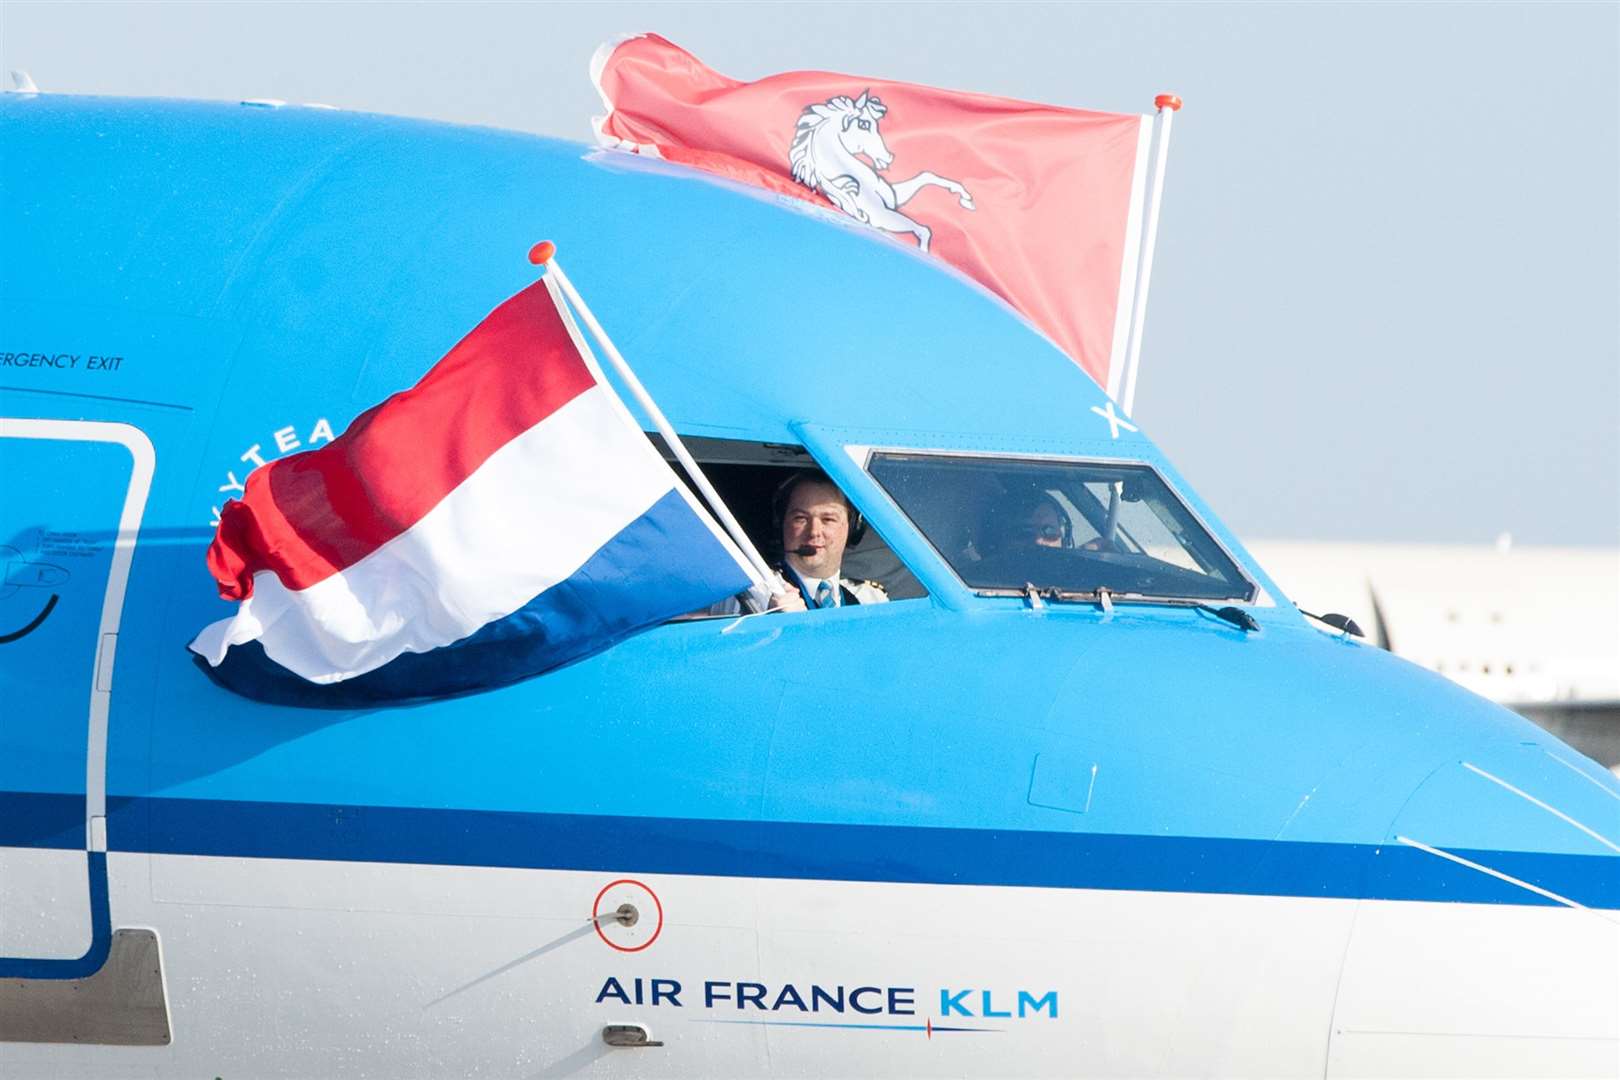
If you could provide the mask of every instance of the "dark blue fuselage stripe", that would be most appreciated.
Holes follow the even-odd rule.
[[[0,792],[0,846],[66,849],[84,849],[86,845],[86,805],[84,796],[23,792]]]
[[[498,811],[150,798],[108,798],[110,849],[173,854],[748,877],[1521,904],[1553,904],[1531,891],[1407,846],[1217,838],[535,813]],[[1459,849],[1453,853],[1588,906],[1620,909],[1620,857]],[[82,847],[83,829],[64,825],[83,809],[78,797],[0,793],[0,846]]]

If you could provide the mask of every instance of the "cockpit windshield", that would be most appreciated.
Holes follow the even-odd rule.
[[[1253,599],[1255,588],[1187,507],[1149,466],[902,452],[875,452],[869,471],[970,588],[983,592],[1021,592],[1032,586],[1044,593],[1095,595],[1104,590],[1115,596],[1197,601]]]

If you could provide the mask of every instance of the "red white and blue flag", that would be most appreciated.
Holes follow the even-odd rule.
[[[236,615],[205,628],[190,645],[217,681],[259,699],[338,704],[439,695],[504,684],[595,652],[641,629],[760,584],[747,561],[669,468],[606,381],[549,276],[503,302],[413,386],[360,415],[340,437],[321,448],[271,462],[251,473],[242,500],[227,503],[206,560],[224,598],[241,602]]]

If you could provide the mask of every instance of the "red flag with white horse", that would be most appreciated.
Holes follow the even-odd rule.
[[[609,113],[596,121],[597,137],[606,145],[669,158],[778,191],[801,194],[942,258],[1008,301],[1118,399],[1137,272],[1151,116],[1085,111],[824,72],[790,72],[746,83],[720,75],[658,35],[647,34],[604,45],[592,60],[592,75]]]

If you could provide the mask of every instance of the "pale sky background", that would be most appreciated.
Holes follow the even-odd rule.
[[[1187,102],[1175,125],[1137,399],[1137,418],[1240,536],[1486,542],[1508,530],[1518,543],[1616,545],[1620,532],[1620,3],[1159,4],[799,3],[765,4],[42,3],[0,0],[0,51],[5,69],[27,69],[45,92],[229,99],[266,97],[496,126],[585,140],[598,103],[585,71],[594,47],[622,31],[657,30],[725,74],[746,79],[790,69],[826,69],[1110,111],[1149,111],[1156,91],[1175,90]]]

